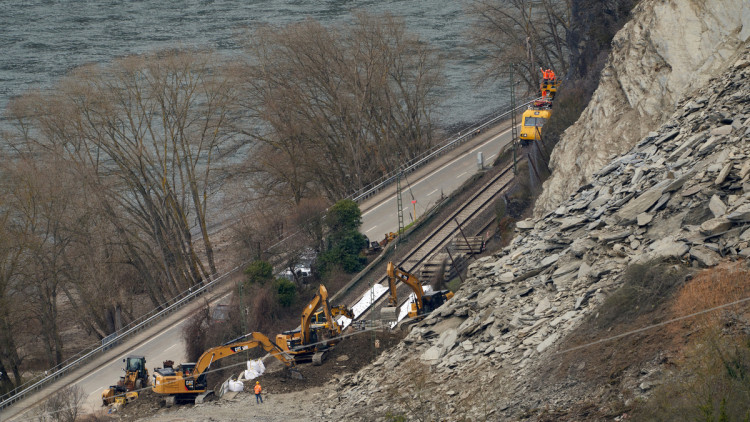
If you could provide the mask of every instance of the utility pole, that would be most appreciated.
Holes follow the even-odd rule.
[[[397,210],[398,222],[398,228],[396,240],[397,243],[400,243],[402,233],[403,235],[404,228],[403,205],[402,200],[401,179],[403,171],[401,169],[397,176],[397,194],[396,196],[397,200],[397,204],[398,212]]]
[[[510,91],[511,113],[512,138],[513,148],[513,162],[514,176],[517,175],[516,160],[517,162],[517,142],[519,137],[518,134],[518,128],[516,106],[515,90],[514,81],[514,65],[512,62],[509,66]]]
[[[243,280],[238,281],[239,305],[240,314],[239,316],[241,319],[242,333],[247,335],[246,323],[246,319],[247,315],[245,313],[245,307],[243,299],[243,290],[244,284]],[[248,361],[250,360],[249,349],[245,350],[245,360]],[[226,317],[228,320],[229,314],[227,313]]]
[[[370,326],[371,331],[372,329],[371,336],[371,344],[373,348],[376,348],[376,342],[375,323],[376,318],[375,314],[374,309],[371,311]],[[370,297],[371,308],[374,308],[375,296],[374,293],[374,287],[372,281],[368,281]]]

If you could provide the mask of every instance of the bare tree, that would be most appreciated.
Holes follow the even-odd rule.
[[[78,221],[75,239],[67,246],[66,255],[71,273],[67,275],[67,282],[61,286],[71,306],[77,310],[74,316],[79,325],[89,333],[100,339],[121,329],[124,323],[135,318],[134,305],[138,302],[145,290],[140,284],[141,277],[127,261],[127,257],[120,247],[115,230],[107,220],[97,213],[99,208],[78,203],[78,207],[87,218]]]
[[[304,245],[312,248],[317,251],[322,251],[324,248],[324,236],[325,232],[324,221],[325,214],[330,204],[322,198],[307,198],[300,202],[291,216],[291,223],[293,230],[301,232],[304,238]]]
[[[58,296],[69,272],[65,251],[75,235],[70,223],[79,219],[71,190],[72,185],[67,177],[51,162],[40,160],[28,160],[20,159],[10,164],[6,163],[4,175],[7,182],[4,193],[8,221],[13,223],[14,234],[26,250],[18,270],[24,279],[24,283],[19,283],[14,287],[22,294],[40,329],[39,335],[47,355],[48,365],[53,366],[63,362],[63,348],[59,322]],[[43,175],[40,168],[50,172]]]
[[[328,29],[311,20],[283,27],[263,27],[247,38],[247,50],[251,58],[243,74],[247,96],[243,105],[246,113],[262,123],[251,127],[244,127],[240,130],[257,142],[257,151],[250,158],[247,171],[256,176],[254,188],[280,198],[289,198],[298,204],[306,197],[325,196],[331,203],[364,186],[430,147],[433,142],[432,111],[436,104],[436,91],[442,82],[442,65],[436,53],[414,36],[406,32],[404,22],[389,15],[377,16],[358,14],[352,24]]]
[[[233,88],[218,70],[220,62],[212,55],[199,52],[166,51],[150,55],[124,58],[106,67],[89,66],[79,69],[60,84],[55,92],[23,98],[10,108],[16,121],[23,151],[35,155],[45,152],[63,157],[77,169],[89,195],[96,200],[101,215],[109,221],[121,243],[122,250],[143,281],[142,285],[154,304],[161,305],[168,298],[207,278],[216,271],[212,244],[207,230],[209,192],[215,152],[232,138],[226,129],[234,93]],[[202,249],[196,249],[191,229],[193,220],[197,223]],[[199,253],[205,254],[207,269]]]
[[[21,291],[22,279],[21,271],[24,257],[29,255],[27,249],[13,227],[6,201],[1,201],[0,206],[1,210],[0,215],[0,370],[3,374],[0,378],[0,391],[7,392],[20,385],[22,381],[21,372],[21,365],[24,357],[18,353],[23,343],[18,337],[28,330],[25,323],[26,309]]]
[[[54,421],[55,422],[75,422],[81,412],[81,406],[85,398],[85,394],[82,388],[77,385],[69,385],[56,393],[46,401],[44,403],[37,412],[36,420],[40,422]]]
[[[494,80],[507,78],[508,64],[513,64],[520,70],[519,75],[532,93],[537,91],[541,75],[539,67],[551,67],[560,75],[566,75],[569,64],[567,38],[571,25],[572,17],[572,0],[476,0],[469,7],[469,11],[475,18],[476,25],[469,31],[474,47],[488,58],[482,72],[483,80]]]

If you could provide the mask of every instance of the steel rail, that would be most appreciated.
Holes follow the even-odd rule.
[[[503,169],[481,188],[472,194],[470,198],[456,210],[415,247],[399,260],[397,265],[403,268],[408,272],[413,273],[427,258],[446,245],[459,229],[459,226],[450,228],[460,216],[463,220],[461,224],[469,222],[472,218],[483,210],[497,195],[505,190],[514,180],[512,173],[514,167],[512,163]],[[359,321],[383,304],[387,295],[384,295],[372,302],[368,308],[359,314],[353,321]],[[378,285],[387,281],[387,274],[377,280]],[[524,160],[519,158],[516,164]],[[367,291],[364,295],[370,295]],[[508,179],[499,183],[503,179]],[[401,286],[404,291],[405,286]]]

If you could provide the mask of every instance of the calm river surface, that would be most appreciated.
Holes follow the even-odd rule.
[[[359,9],[377,13],[387,12],[404,17],[410,30],[441,50],[446,56],[447,86],[444,93],[444,103],[437,116],[440,125],[445,126],[474,121],[507,104],[507,90],[498,85],[474,88],[472,77],[477,73],[477,62],[465,48],[465,32],[471,23],[463,9],[469,0],[349,0],[192,0],[186,1],[44,0],[1,0],[0,5],[0,110],[4,110],[9,99],[33,88],[51,87],[55,80],[77,66],[92,62],[107,62],[118,56],[145,52],[172,46],[209,46],[229,55],[240,50],[234,36],[244,29],[262,23],[283,24],[311,17],[325,23],[343,22],[351,18],[352,11]]]

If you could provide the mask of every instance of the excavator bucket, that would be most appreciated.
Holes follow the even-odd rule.
[[[381,308],[381,319],[388,322],[393,322],[397,321],[399,308],[397,307],[385,307]]]

